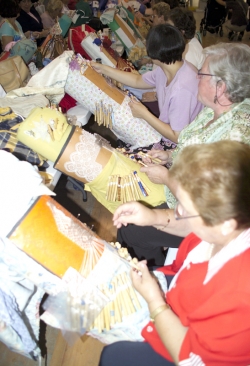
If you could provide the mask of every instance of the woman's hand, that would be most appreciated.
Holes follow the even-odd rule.
[[[159,306],[165,304],[164,294],[160,288],[158,283],[154,276],[149,272],[147,265],[145,260],[140,262],[136,265],[140,268],[140,272],[137,271],[133,269],[131,272],[131,276],[133,285],[136,290],[140,293],[147,302],[148,304],[153,302],[160,305],[156,305]]]
[[[152,163],[153,161],[153,159],[157,159],[158,163],[159,164],[164,165],[172,161],[172,150],[165,151],[163,150],[151,150],[147,152],[148,157],[143,157],[143,162],[147,163],[145,164]],[[151,156],[152,158],[152,159],[150,158]]]
[[[167,185],[168,179],[168,169],[165,167],[161,165],[157,165],[153,164],[151,165],[146,167],[142,167],[140,170],[140,171],[145,173],[152,182],[158,184],[163,184]]]
[[[145,92],[147,93],[143,93],[142,96],[142,102],[150,102],[157,101],[157,96],[156,92]]]
[[[33,32],[28,31],[24,33],[25,37],[29,39],[31,37],[31,33]]]
[[[90,62],[91,68],[92,66],[94,70],[100,74],[103,74],[104,72],[105,65],[103,65],[99,63],[92,61]]]
[[[46,38],[49,34],[49,30],[47,29],[43,29],[39,34],[38,38]]]
[[[131,101],[129,104],[128,104],[131,109],[131,110],[133,117],[137,118],[141,118],[145,119],[146,115],[149,113],[150,113],[146,107],[141,103],[135,99],[133,97]]]
[[[42,32],[35,31],[33,33],[32,31],[32,36],[36,39],[40,38],[40,33]]]
[[[114,214],[113,218],[113,222],[116,227],[119,228],[123,225],[126,226],[131,223],[131,224],[135,224],[141,226],[145,226],[152,225],[153,219],[155,214],[154,211],[137,202],[131,202],[122,205],[118,207]]]

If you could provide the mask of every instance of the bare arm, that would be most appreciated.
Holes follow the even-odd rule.
[[[92,61],[91,65],[98,73],[103,74],[121,83],[134,88],[145,89],[153,88],[153,87],[145,82],[140,74],[136,74],[115,69],[109,66],[96,63]]]
[[[170,308],[167,308],[155,317],[155,325],[158,333],[162,341],[172,357],[175,363],[178,365],[179,359],[179,355],[183,341],[186,335],[188,328],[183,326],[180,320]],[[136,271],[132,271],[131,275],[133,284],[136,289],[144,298],[147,302],[149,310],[151,314],[159,307],[166,304],[165,300],[162,295],[162,293],[155,279],[151,275],[144,260],[138,264],[141,270],[141,277]]]
[[[140,171],[145,173],[152,182],[158,184],[163,184],[167,186],[170,189],[174,196],[176,196],[176,192],[177,184],[175,180],[169,178],[169,172],[167,168],[161,165],[153,164],[151,164],[146,167],[141,167]]]
[[[178,143],[178,137],[180,133],[180,131],[174,131],[169,124],[165,123],[158,118],[153,115],[143,104],[135,100],[132,100],[129,104],[130,107],[132,112],[133,116],[138,118],[142,118],[164,137],[176,143]]]
[[[181,220],[177,221],[174,216],[174,210],[168,209],[152,209],[148,208],[141,204],[137,202],[132,202],[121,205],[115,212],[113,218],[113,224],[119,229],[122,225],[127,226],[127,224],[134,224],[140,226],[153,226],[158,229],[171,234],[182,237],[186,236],[191,232],[188,224],[188,220]]]
[[[1,42],[2,44],[2,49],[4,50],[7,44],[13,41],[14,40],[13,36],[2,36]]]

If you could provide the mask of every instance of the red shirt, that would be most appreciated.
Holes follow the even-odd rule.
[[[182,324],[188,328],[179,356],[180,364],[193,365],[195,360],[195,365],[224,366],[250,365],[250,359],[250,248],[228,259],[219,270],[204,285],[204,280],[208,271],[208,261],[197,263],[192,263],[181,270],[174,286],[166,295],[167,301],[179,318]],[[172,360],[156,331],[153,324],[149,323],[142,331],[143,337],[149,342],[156,352],[160,353],[163,357]],[[182,243],[174,265],[176,270],[181,263],[181,255],[187,253],[194,246],[199,244],[199,239],[191,233]]]

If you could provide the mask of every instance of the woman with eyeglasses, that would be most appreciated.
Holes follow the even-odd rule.
[[[206,58],[202,68],[198,73],[199,82],[198,91],[198,99],[206,106],[193,121],[180,132],[176,149],[170,151],[152,150],[148,152],[151,157],[161,159],[161,164],[152,164],[150,158],[143,160],[149,166],[140,168],[155,183],[163,183],[166,187],[166,210],[161,213],[167,223],[170,220],[168,225],[166,224],[163,230],[158,230],[151,226],[140,227],[134,222],[126,227],[122,227],[118,230],[117,241],[128,248],[131,254],[136,256],[140,259],[147,259],[151,265],[163,265],[165,261],[165,247],[178,247],[183,233],[180,227],[176,228],[173,219],[173,211],[176,201],[176,185],[169,180],[168,169],[164,166],[166,163],[174,165],[180,151],[186,146],[201,143],[209,143],[221,140],[238,140],[250,144],[250,89],[250,47],[239,43],[234,45],[225,43],[221,43],[204,49]],[[185,220],[181,220],[183,226]]]
[[[236,141],[221,141],[211,144],[198,144],[186,147],[178,156],[168,174],[176,183],[176,196],[179,202],[176,214],[178,218],[186,218],[177,222],[188,222],[186,234],[190,233],[184,240],[179,250],[184,255],[185,261],[179,261],[178,271],[171,281],[168,291],[164,297],[158,284],[150,273],[145,260],[139,263],[141,274],[133,270],[131,275],[134,287],[144,298],[148,305],[151,321],[141,330],[146,342],[132,342],[126,341],[118,342],[104,348],[99,366],[164,366],[179,365],[238,366],[250,364],[250,349],[249,345],[250,329],[250,288],[249,284],[250,272],[250,154],[250,146]],[[125,224],[129,215],[135,221],[143,225],[153,224],[157,228],[167,225],[168,219],[163,220],[156,210],[151,210],[137,203],[119,207],[114,216],[114,222],[117,227]],[[162,272],[169,273],[169,268],[163,268]]]

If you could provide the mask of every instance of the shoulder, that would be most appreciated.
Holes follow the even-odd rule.
[[[26,12],[21,9],[20,12],[19,16],[15,19],[18,21],[19,21],[22,20],[20,21],[27,19],[28,16],[29,18],[29,16]]]
[[[3,35],[10,36],[14,35],[14,30],[10,25],[9,23],[5,21],[1,26],[0,29],[0,33],[1,37]]]
[[[189,75],[191,74],[192,76],[195,75],[196,77],[197,73],[197,69],[193,64],[186,60],[185,59],[183,65],[180,70],[181,72],[186,74]]]
[[[159,66],[157,67],[151,71],[149,71],[142,75],[142,78],[145,80],[149,80],[162,79],[164,76],[165,75],[162,69]]]
[[[183,66],[180,68],[176,76],[175,89],[180,89],[180,92],[186,90],[191,92],[196,91],[197,91],[198,85],[197,73],[198,71],[196,67],[191,63],[188,61],[184,60]],[[197,95],[194,96],[197,98]]]
[[[243,121],[250,122],[250,99],[248,98],[247,97],[244,101],[234,106],[234,107],[232,110],[232,119]]]
[[[20,30],[22,31],[22,27],[20,23],[16,20],[15,22],[17,26],[19,29]]]
[[[30,11],[38,20],[42,20],[41,19],[40,15],[34,6],[32,6],[30,10]]]

